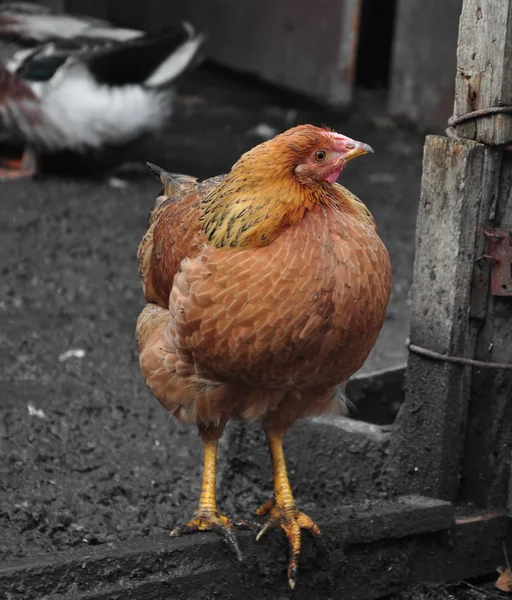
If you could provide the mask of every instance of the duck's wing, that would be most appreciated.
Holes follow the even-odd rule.
[[[44,14],[49,14],[53,12],[51,8],[42,4],[38,3],[26,2],[3,2],[0,6],[0,14],[5,13],[22,15],[29,14],[27,15]]]
[[[54,42],[29,50],[21,50],[9,61],[7,68],[21,79],[25,81],[34,88],[34,84],[41,82],[48,82],[54,77],[58,69],[63,66],[71,55],[71,51],[67,50],[59,49]]]
[[[121,86],[133,84],[152,88],[168,85],[186,70],[195,58],[203,41],[203,36],[197,33],[189,23],[184,23],[179,26],[170,28],[156,34],[148,34],[134,40],[92,52],[82,58],[98,83],[114,86]]]
[[[148,87],[158,87],[174,81],[190,64],[196,56],[204,37],[197,33],[190,24],[184,23],[177,27],[169,28],[157,34],[147,34],[134,40],[113,43],[97,38],[88,38],[88,46],[83,43],[81,38],[57,40],[30,49],[24,48],[15,53],[6,65],[9,70],[27,81],[49,81],[60,67],[71,57],[84,65],[99,85],[106,84],[110,86],[141,85]]]
[[[86,16],[78,15],[57,14],[39,7],[30,8],[30,3],[9,3],[0,5],[0,40],[14,40],[22,45],[31,46],[59,40],[74,40],[79,44],[88,46],[100,43],[127,41],[142,36],[143,32],[138,30],[116,27],[110,22]]]

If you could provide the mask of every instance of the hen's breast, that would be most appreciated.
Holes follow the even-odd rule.
[[[289,229],[268,246],[251,250],[205,248],[196,259],[185,262],[181,272],[176,276],[170,300],[171,326],[177,347],[179,373],[209,379],[239,382],[243,384],[291,389],[323,385],[334,385],[345,380],[363,364],[375,342],[383,322],[390,291],[391,275],[387,251],[374,229],[337,209],[318,207],[308,213],[299,224]]]

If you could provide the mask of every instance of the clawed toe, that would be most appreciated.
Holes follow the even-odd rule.
[[[315,537],[321,535],[321,531],[314,521],[307,515],[298,510],[294,503],[287,505],[279,505],[272,499],[266,503],[257,510],[257,516],[269,515],[267,520],[257,535],[256,539],[257,541],[269,530],[279,527],[283,530],[287,537],[290,549],[290,557],[288,569],[288,576],[289,584],[292,589],[295,587],[298,561],[300,555],[301,539],[301,529],[306,529]]]
[[[221,535],[236,554],[238,559],[242,561],[242,554],[235,536],[233,532],[234,529],[247,530],[255,530],[259,529],[259,525],[252,521],[240,519],[232,522],[227,516],[216,511],[209,513],[202,513],[195,516],[190,522],[183,526],[178,527],[171,531],[170,536],[175,537],[196,532],[205,532],[210,531]]]

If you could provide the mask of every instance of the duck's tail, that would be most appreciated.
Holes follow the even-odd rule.
[[[97,81],[113,85],[138,84],[148,88],[157,88],[170,84],[186,70],[196,56],[203,41],[203,35],[197,33],[189,23],[183,23],[180,27],[168,29],[156,34],[147,34],[137,39],[117,45],[102,52],[93,54],[87,61],[89,66]]]
[[[149,87],[156,87],[168,84],[181,75],[189,66],[197,55],[200,48],[204,40],[204,36],[196,32],[192,25],[188,23],[184,23],[183,28],[186,33],[187,38],[171,51],[163,61],[155,69],[145,81],[145,85]],[[166,42],[162,40],[164,47]]]

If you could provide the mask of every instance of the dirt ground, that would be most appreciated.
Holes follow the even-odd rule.
[[[433,585],[416,585],[399,594],[394,594],[385,598],[385,600],[506,600],[510,595],[496,589],[495,584],[495,580],[497,576],[493,577],[471,582],[467,581],[461,581],[446,585],[439,586]]]
[[[173,422],[146,389],[139,372],[134,337],[135,320],[143,304],[134,255],[160,184],[148,175],[131,181],[129,189],[112,189],[103,183],[57,178],[0,184],[0,531],[0,561],[166,531],[192,513],[199,494],[201,452],[196,432]],[[371,208],[391,255],[394,272],[393,297],[382,336],[365,370],[399,364],[405,357],[404,341],[408,327],[407,296],[411,281],[415,219],[421,172],[422,138],[398,127],[384,116],[384,97],[376,93],[361,96],[348,114],[332,113],[295,97],[205,66],[183,78],[175,117],[158,144],[148,150],[147,159],[171,170],[204,177],[227,171],[240,154],[262,140],[262,124],[280,131],[300,122],[324,123],[343,133],[371,144],[376,154],[352,162],[341,180]],[[258,505],[256,497],[247,514]]]

